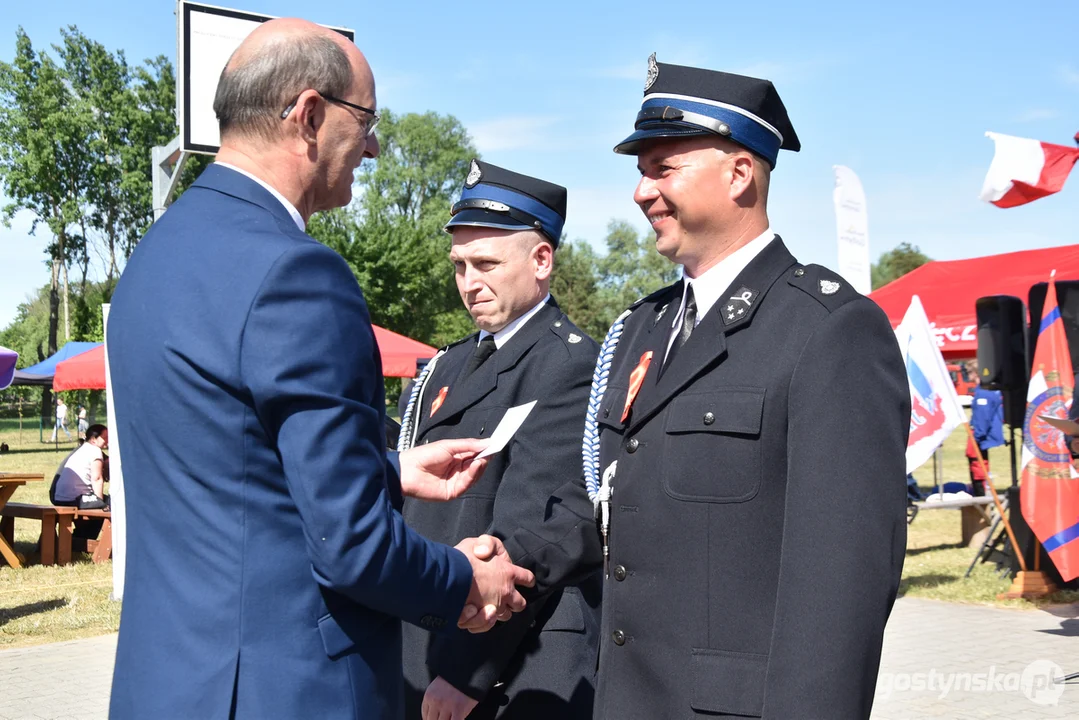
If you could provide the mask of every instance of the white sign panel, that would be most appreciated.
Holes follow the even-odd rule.
[[[180,126],[181,151],[208,154],[216,154],[220,144],[217,119],[213,109],[213,101],[221,73],[235,49],[259,25],[275,16],[271,16],[182,1],[178,10],[178,30],[177,115]],[[349,29],[332,27],[350,40],[354,41],[354,32]]]

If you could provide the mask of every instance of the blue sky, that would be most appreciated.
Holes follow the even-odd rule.
[[[905,2],[882,8],[867,2],[678,3],[584,2],[361,3],[338,0],[239,0],[220,4],[275,15],[299,15],[321,23],[352,27],[375,72],[380,105],[401,112],[432,110],[457,116],[468,128],[486,160],[569,187],[568,235],[600,245],[610,218],[628,219],[643,230],[646,224],[630,197],[638,176],[633,160],[610,151],[630,130],[641,99],[647,56],[656,51],[661,62],[700,66],[773,79],[802,142],[802,153],[782,153],[771,185],[770,221],[800,260],[835,267],[837,260],[832,165],[844,164],[857,171],[866,189],[871,257],[908,240],[936,259],[952,259],[1030,248],[1079,243],[1079,177],[1074,177],[1059,195],[1003,211],[976,199],[994,150],[986,129],[1068,145],[1079,126],[1079,67],[1075,2]],[[38,49],[59,40],[59,29],[71,23],[111,49],[124,48],[130,63],[163,53],[176,60],[174,3],[167,0],[53,0],[6,4],[0,18],[0,60],[12,60],[16,27],[23,26]],[[10,321],[27,292],[49,280],[44,262],[45,237],[28,238],[29,218],[20,215],[10,229],[0,228],[0,328]]]

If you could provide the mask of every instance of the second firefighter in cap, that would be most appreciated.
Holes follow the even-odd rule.
[[[769,226],[766,208],[771,173],[781,150],[801,147],[778,94],[769,81],[658,62],[652,56],[635,130],[615,151],[635,156],[642,177],[633,196],[656,233],[657,251],[685,269],[681,281],[637,302],[612,328],[601,352],[585,432],[585,470],[589,489],[599,500],[610,560],[604,590],[596,717],[632,720],[701,716],[852,719],[868,717],[874,694],[884,626],[897,592],[905,549],[905,452],[911,406],[903,362],[888,320],[879,307],[825,267],[800,265]]]
[[[489,437],[509,408],[535,401],[535,406],[506,449],[491,457],[483,477],[459,499],[442,503],[406,502],[402,512],[409,526],[435,540],[490,533],[504,539],[509,556],[526,568],[536,568],[537,584],[525,614],[502,623],[483,636],[462,632],[436,636],[414,627],[405,628],[404,643],[407,718],[443,718],[591,718],[599,625],[599,545],[589,503],[577,478],[580,472],[580,434],[598,345],[573,324],[549,294],[550,278],[566,212],[566,188],[474,160],[446,230],[453,234],[451,254],[461,298],[479,331],[439,352],[415,384],[403,417],[401,448],[445,438]]]

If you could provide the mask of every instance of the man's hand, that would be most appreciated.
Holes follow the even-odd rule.
[[[465,694],[439,676],[435,678],[426,690],[422,703],[421,714],[422,720],[464,720],[479,702]]]
[[[526,602],[516,589],[517,585],[532,587],[536,581],[532,573],[514,565],[500,540],[488,535],[477,538],[466,538],[455,547],[467,557],[473,569],[473,583],[457,626],[475,633],[488,631],[496,621],[509,619],[513,612],[519,612],[525,608]]]
[[[460,496],[479,478],[486,466],[487,459],[474,459],[487,445],[489,441],[481,439],[448,439],[414,447],[400,454],[401,482],[403,495],[423,500],[446,501]]]

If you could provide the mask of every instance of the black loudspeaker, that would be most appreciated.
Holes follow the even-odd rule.
[[[1058,303],[1064,325],[1074,373],[1079,371],[1079,281],[1055,281]],[[1032,286],[1028,296],[1031,320],[1029,335],[1029,356],[1028,369],[1032,363],[1040,327],[1040,322],[1048,287],[1048,283],[1039,283]]]
[[[979,298],[976,302],[977,334],[977,359],[979,380],[982,386],[990,390],[1021,391],[1025,396],[1028,381],[1027,338],[1026,311],[1022,300],[1017,297],[1005,295],[997,295]]]

